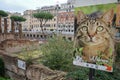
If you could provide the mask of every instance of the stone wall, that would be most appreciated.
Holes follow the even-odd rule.
[[[39,42],[37,41],[24,40],[20,40],[19,38],[19,40],[15,39],[9,39],[2,41],[0,45],[0,49],[1,49],[7,52],[11,53],[15,52],[19,52],[25,49],[26,48],[30,49],[30,50],[35,48],[39,46]]]
[[[20,59],[14,55],[13,54],[14,52],[18,52],[22,51],[22,50],[27,48],[28,51],[28,49],[31,50],[37,48],[39,45],[39,41],[33,41],[27,40],[23,39],[25,40],[19,39],[15,39],[14,35],[10,34],[0,34],[0,57],[1,55],[5,64],[6,71],[6,75],[7,75],[13,80],[64,80],[64,77],[66,73],[64,72],[52,70],[41,64],[34,64],[36,63],[29,65],[28,65],[26,61],[22,60],[23,62],[25,62],[25,69],[20,68],[18,65],[19,64],[18,60],[20,60],[22,59]],[[34,60],[33,61],[34,63]]]
[[[33,33],[29,32],[23,32],[23,38],[28,39],[42,39],[49,38],[54,36],[54,33],[50,32],[52,33],[45,33],[44,37],[42,34],[43,33],[37,32],[31,32]],[[63,34],[60,33],[57,35],[64,36],[62,37],[73,41],[74,38],[74,34],[62,33]]]
[[[8,75],[11,79],[16,80],[25,80],[25,71],[19,68],[18,69],[17,63],[17,59],[19,59],[8,54],[5,53],[7,52],[1,52],[0,50],[0,55],[1,55],[5,64],[6,71],[6,75]]]
[[[27,75],[28,79],[33,80],[64,80],[65,75],[66,73],[60,71],[56,71],[52,70],[47,67],[43,66],[45,65],[40,64],[38,65],[32,65],[28,67],[27,71]]]
[[[3,41],[7,39],[14,39],[14,35],[10,33],[5,34],[4,33],[0,34],[0,44],[2,40]]]
[[[22,69],[18,67],[18,58],[16,57],[14,57],[8,54],[5,53],[7,52],[4,52],[0,51],[0,57],[1,55],[5,64],[6,72],[6,73],[11,79],[16,80],[64,80],[64,76],[67,74],[64,72],[52,70],[45,66],[41,64],[32,64],[28,66],[26,62],[26,69]]]

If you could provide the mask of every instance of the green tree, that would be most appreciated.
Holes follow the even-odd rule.
[[[32,15],[40,21],[40,25],[43,35],[44,33],[43,25],[44,27],[47,21],[52,19],[54,17],[51,13],[47,12],[38,12],[40,13],[35,13]]]
[[[19,32],[19,36],[21,39],[22,35],[22,26],[20,22],[26,21],[26,19],[20,16],[12,16],[10,17],[12,21],[12,33],[16,32],[15,31],[15,27],[14,29],[15,25],[14,27],[14,20],[16,22],[18,27]]]
[[[2,17],[7,17],[8,15],[5,11],[1,10],[0,11],[0,33],[2,33],[1,21]],[[5,20],[4,19],[4,21],[5,21]],[[6,25],[6,24],[5,23],[5,25]]]

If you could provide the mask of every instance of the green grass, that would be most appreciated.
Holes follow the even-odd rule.
[[[75,13],[79,12],[77,11],[82,11],[86,14],[88,14],[98,11],[105,12],[113,8],[115,12],[116,10],[116,6],[118,6],[114,3],[109,3],[111,4],[107,4],[95,5],[90,6],[80,7],[75,8]]]
[[[24,60],[28,58],[32,58],[32,59],[40,57],[42,54],[43,53],[39,50],[30,50],[28,51],[19,52],[21,53],[17,54],[17,57]]]

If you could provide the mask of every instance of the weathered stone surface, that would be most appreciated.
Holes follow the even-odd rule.
[[[27,75],[28,79],[33,80],[64,80],[64,78],[66,74],[65,72],[52,70],[45,66],[41,64],[37,65],[32,65],[28,67],[27,71]]]
[[[7,75],[10,75],[8,76],[14,80],[28,80],[28,79],[30,80],[64,80],[64,78],[66,74],[65,72],[60,71],[52,70],[49,68],[41,64],[33,64],[29,66],[28,65],[26,70],[25,70],[18,68],[18,63],[17,65],[18,58],[16,57],[11,56],[11,54],[5,53],[6,52],[0,50],[0,54],[2,57],[5,63],[5,67],[7,71],[6,70]],[[25,78],[29,78],[27,79]]]
[[[39,46],[39,45],[38,41],[32,41],[28,40],[16,39],[15,38],[13,34],[0,34],[0,57],[1,55],[5,64],[6,72],[6,74],[13,80],[64,80],[64,76],[67,74],[65,72],[52,70],[45,66],[41,64],[35,65],[37,64],[33,64],[29,66],[28,65],[26,70],[24,70],[18,67],[18,59],[20,59],[16,56],[12,54],[15,52],[18,52],[23,50],[25,48],[29,48],[29,50],[31,50]]]
[[[38,41],[22,40],[12,39],[9,39],[2,41],[0,45],[0,49],[4,50],[5,51],[10,53],[19,52],[25,49],[25,48],[29,48],[30,50],[37,47],[38,45],[39,47]]]
[[[14,35],[10,33],[5,34],[4,33],[0,34],[0,44],[2,40],[3,41],[7,39],[14,39]]]
[[[19,75],[10,71],[7,70],[6,72],[6,76],[7,75],[13,80],[26,80],[26,77],[21,75]]]

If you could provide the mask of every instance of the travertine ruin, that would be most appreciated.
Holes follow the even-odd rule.
[[[2,41],[0,45],[0,49],[4,50],[5,51],[10,53],[17,52],[21,51],[26,48],[32,49],[39,46],[38,41],[22,40],[18,40],[20,39],[16,40],[18,39],[7,39],[3,41]]]
[[[28,65],[26,61],[19,58],[13,54],[13,53],[22,51],[24,48],[28,48],[30,50],[38,47],[39,46],[39,42],[37,41],[33,41],[21,39],[15,39],[14,35],[10,34],[0,34],[0,55],[2,58],[5,64],[6,71],[6,75],[8,75],[11,79],[16,80],[66,80],[64,79],[66,74],[65,72],[52,70],[45,66],[41,64],[34,64],[36,63],[29,65]],[[18,60],[23,60],[21,61],[25,62],[25,69],[23,69],[19,68],[18,64]]]

